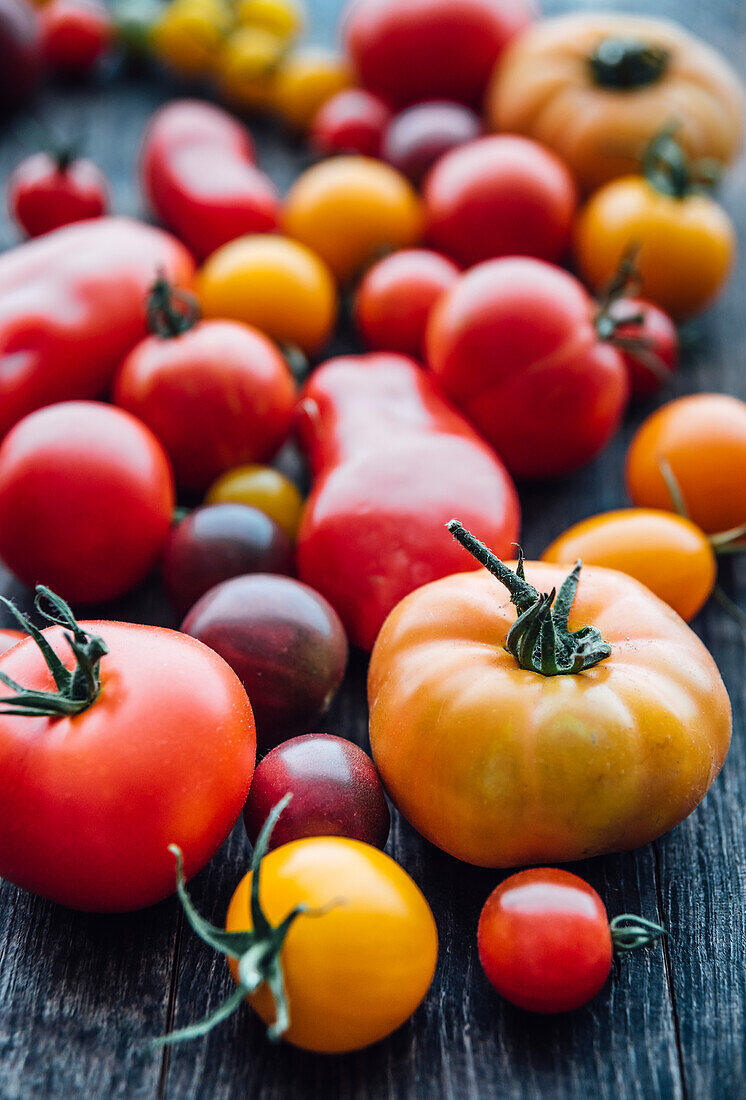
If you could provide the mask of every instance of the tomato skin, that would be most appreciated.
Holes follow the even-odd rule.
[[[0,808],[0,874],[23,888],[75,909],[117,913],[142,908],[174,893],[174,859],[166,846],[176,842],[184,851],[187,875],[191,877],[210,859],[230,831],[248,791],[254,767],[255,735],[251,706],[237,678],[221,658],[195,640],[162,628],[114,622],[83,623],[104,637],[110,651],[101,661],[102,694],[88,709],[72,718],[0,717],[0,762],[9,786]],[[26,686],[53,691],[54,683],[35,644],[29,638],[2,657],[2,670]],[[59,627],[43,631],[69,668],[72,659]]]
[[[55,71],[69,75],[80,75],[88,73],[109,47],[114,37],[112,22],[105,5],[99,0],[47,0],[41,9],[40,16],[42,51],[47,65]]]
[[[28,636],[21,631],[10,629],[0,629],[0,655],[6,652],[20,641]]]
[[[382,137],[390,117],[390,110],[381,99],[361,89],[351,88],[339,92],[324,103],[314,117],[310,133],[310,141],[313,148],[323,156],[339,153],[350,153],[374,157],[379,157],[381,150]]]
[[[316,1052],[337,1053],[359,1049],[383,1039],[407,1020],[423,999],[431,983],[437,959],[437,929],[427,901],[409,875],[386,854],[360,841],[338,837],[317,837],[298,840],[270,851],[261,864],[260,901],[270,923],[278,924],[294,906],[303,903],[315,909],[345,898],[319,917],[299,917],[289,930],[281,954],[290,1015],[290,1027],[282,1038],[296,1046]],[[252,876],[250,872],[239,883],[228,909],[226,927],[229,932],[251,929],[249,898]],[[274,1004],[265,985],[247,999],[266,1023],[274,1019]],[[229,962],[235,980],[235,962]]]
[[[573,566],[576,560],[618,570],[634,577],[672,607],[687,621],[693,618],[709,598],[715,583],[717,570],[715,555],[709,541],[702,531],[687,519],[664,511],[633,508],[604,513],[591,517],[572,526],[551,543],[541,556],[543,561]]]
[[[124,410],[93,402],[65,402],[39,410],[20,421],[0,445],[0,558],[28,586],[43,583],[71,602],[94,603],[122,595],[141,581],[157,560],[168,532],[174,505],[173,476],[164,450],[148,428]]]
[[[429,314],[440,295],[454,283],[459,273],[459,268],[445,256],[423,249],[412,249],[395,252],[383,258],[369,268],[360,283],[355,296],[354,307],[356,326],[365,344],[373,349],[395,351],[422,360],[424,356],[424,337]]]
[[[662,389],[678,369],[680,352],[678,332],[674,323],[667,313],[651,303],[638,299],[621,298],[613,305],[611,311],[613,317],[642,316],[642,322],[619,325],[616,330],[616,337],[623,339],[640,340],[645,346],[640,350],[620,348],[628,373],[632,396],[638,398],[653,396]],[[652,355],[654,362],[648,362]]]
[[[636,506],[676,510],[668,488],[660,469],[660,462],[666,460],[681,491],[688,516],[705,532],[712,535],[746,524],[746,403],[730,395],[705,393],[679,398],[659,408],[644,421],[633,438],[627,453],[625,476],[628,494]]]
[[[578,1008],[594,997],[604,985],[610,973],[612,958],[612,941],[605,907],[596,891],[576,875],[560,869],[535,868],[509,876],[490,894],[481,912],[478,929],[478,945],[480,960],[490,982],[501,995],[517,1006],[532,1012],[557,1013]]]
[[[514,475],[527,478],[553,477],[572,471],[593,458],[618,428],[628,397],[627,372],[619,350],[600,340],[594,325],[596,307],[576,279],[563,270],[533,258],[508,258],[487,261],[465,272],[437,302],[429,318],[426,336],[427,362],[446,393],[492,445]]]
[[[532,7],[521,0],[401,0],[394,4],[384,0],[357,0],[348,5],[343,16],[343,31],[345,46],[365,87],[399,107],[429,99],[448,99],[479,106],[493,66],[510,40],[532,21]]]
[[[439,160],[428,176],[424,190],[427,223],[426,236],[432,246],[450,255],[465,267],[493,257],[510,255],[531,256],[553,262],[559,261],[569,246],[572,222],[577,204],[577,190],[570,173],[558,158],[535,142],[514,135],[493,135],[481,138],[454,149]]]
[[[206,503],[239,503],[256,508],[274,520],[291,540],[295,540],[300,522],[303,505],[303,498],[295,484],[273,467],[257,465],[246,465],[225,472],[210,488],[206,496]]]
[[[316,46],[310,46],[297,49],[284,56],[272,76],[269,96],[271,107],[291,130],[303,133],[310,125],[314,117],[328,99],[354,84],[354,77],[347,58],[332,50]]]
[[[437,100],[413,105],[394,116],[386,130],[382,152],[383,159],[404,174],[415,186],[419,186],[430,169],[440,157],[454,148],[479,137],[481,130],[481,123],[476,113],[461,104]]]
[[[109,200],[108,184],[103,174],[89,159],[77,159],[62,168],[49,153],[40,152],[25,159],[11,173],[7,185],[7,201],[10,214],[27,236],[34,237],[70,223],[107,214]]]
[[[186,99],[171,101],[154,113],[144,136],[140,153],[140,179],[149,205],[160,221],[179,236],[199,258],[203,259],[222,245],[244,234],[270,232],[276,228],[279,214],[279,195],[273,183],[254,163],[254,144],[248,131],[237,120],[217,106],[199,101]]]

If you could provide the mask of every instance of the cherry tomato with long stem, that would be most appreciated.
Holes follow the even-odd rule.
[[[303,508],[303,499],[297,486],[288,478],[273,467],[251,464],[226,471],[211,486],[206,496],[206,503],[238,503],[247,505],[262,511],[273,520],[292,541],[296,539]]]
[[[40,17],[42,50],[46,62],[50,69],[65,76],[79,76],[87,74],[105,53],[112,43],[114,36],[113,24],[106,5],[100,0],[47,0],[41,8]]]
[[[325,102],[314,116],[310,131],[310,142],[313,149],[323,157],[338,153],[357,154],[373,157],[380,157],[383,135],[390,118],[390,109],[380,98],[362,89],[350,88],[337,93]]]
[[[13,219],[27,236],[35,237],[64,225],[90,218],[96,218],[107,213],[109,205],[109,187],[105,176],[91,160],[76,157],[71,149],[61,149],[55,153],[39,152],[23,160],[10,174],[6,189],[8,210]]]
[[[386,129],[381,152],[383,159],[403,173],[418,187],[437,160],[451,150],[477,138],[481,132],[481,122],[475,112],[462,104],[436,100],[414,105],[396,114]]]

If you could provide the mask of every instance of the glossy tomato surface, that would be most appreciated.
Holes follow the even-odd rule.
[[[621,349],[628,374],[632,396],[636,398],[648,397],[657,393],[669,383],[679,366],[679,338],[677,328],[668,314],[654,304],[638,299],[621,298],[612,306],[611,315],[617,322],[615,333],[616,346]],[[628,324],[619,323],[626,317],[639,318]]]
[[[0,655],[5,652],[20,641],[28,636],[22,631],[10,629],[0,629]]]
[[[62,74],[78,76],[88,73],[111,45],[114,38],[114,27],[106,5],[100,0],[48,0],[42,5],[40,14],[42,50],[46,64],[53,70]]]
[[[108,181],[94,163],[86,159],[74,159],[70,163],[62,162],[49,153],[41,152],[24,159],[10,174],[7,185],[7,199],[9,212],[24,233],[33,237],[70,223],[101,216],[107,212],[109,200]]]
[[[391,121],[386,130],[383,142],[382,153],[383,158],[410,179],[415,185],[419,185],[435,162],[447,152],[478,137],[481,131],[481,123],[476,113],[464,105],[443,100],[433,100],[416,104],[398,113]]]
[[[350,88],[337,93],[324,103],[314,117],[310,133],[310,142],[314,150],[325,156],[340,153],[350,153],[376,157],[380,155],[383,135],[390,117],[390,109],[380,98],[362,89]]]

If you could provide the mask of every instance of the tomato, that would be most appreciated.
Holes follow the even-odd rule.
[[[210,487],[206,497],[207,503],[239,503],[257,508],[271,518],[293,541],[297,534],[303,506],[303,499],[296,485],[275,468],[258,465],[247,465],[228,470]]]
[[[620,570],[638,580],[673,608],[687,621],[694,617],[708,599],[715,584],[717,568],[713,548],[703,532],[688,519],[663,511],[633,508],[600,514],[575,524],[558,537],[542,554],[543,561],[573,565],[576,560]]]
[[[308,128],[317,112],[327,100],[354,83],[353,74],[346,58],[331,50],[318,47],[304,47],[283,56],[274,74],[272,84],[272,107],[286,124],[294,130],[303,131]]]
[[[412,249],[392,253],[371,266],[362,279],[355,295],[354,308],[356,326],[365,344],[374,349],[397,351],[421,360],[424,356],[424,338],[428,318],[435,303],[444,291],[454,284],[460,270],[451,260],[437,253],[421,249]]]
[[[174,505],[173,479],[167,457],[157,439],[144,424],[123,410],[94,402],[72,401],[49,406],[26,416],[8,433],[0,447],[0,558],[26,584],[33,585],[43,578],[57,591],[74,602],[95,603],[122,595],[142,580],[156,562],[168,532]]]
[[[161,11],[150,28],[149,41],[152,49],[158,58],[175,71],[184,75],[197,77],[211,75],[216,71],[223,43],[231,28],[232,20],[230,11],[224,0],[171,0]]]
[[[570,471],[590,460],[609,440],[621,420],[628,394],[627,372],[620,351],[601,338],[595,323],[598,310],[576,279],[560,269],[532,258],[503,258],[479,264],[464,274],[438,300],[429,318],[426,339],[428,364],[448,395],[494,447],[513,474],[522,477],[554,477]]]
[[[567,568],[539,562],[525,562],[525,578],[509,569],[454,521],[447,526],[487,569],[449,576],[411,592],[392,612],[377,638],[369,670],[370,739],[373,757],[389,796],[411,824],[429,840],[456,857],[479,866],[503,867],[571,860],[642,846],[679,823],[702,799],[721,768],[730,743],[731,713],[727,693],[714,661],[698,637],[672,610],[631,576],[592,565],[566,576]]]
[[[510,135],[487,136],[452,150],[437,163],[428,177],[424,190],[428,242],[435,248],[444,251],[465,266],[498,256],[513,255],[533,256],[550,261],[559,261],[567,248],[577,201],[576,187],[566,167],[551,153],[530,140]]]
[[[321,155],[330,155],[336,153],[351,153],[375,157],[380,156],[382,137],[390,117],[390,110],[380,98],[360,89],[351,88],[339,92],[324,103],[314,116],[310,133],[311,146]]]
[[[355,0],[349,3],[343,16],[343,30],[345,45],[364,86],[397,106],[438,98],[461,101],[480,107],[482,96],[493,66],[510,40],[531,22],[533,8],[526,0],[396,0]]]
[[[293,0],[238,0],[235,6],[236,17],[241,24],[266,31],[278,37],[285,43],[294,39],[303,30],[305,15],[302,5]]]
[[[18,630],[8,629],[0,629],[0,656],[27,636],[24,632]]]
[[[197,289],[204,316],[229,318],[251,324],[278,342],[297,346],[309,355],[317,352],[330,337],[336,317],[336,289],[329,269],[317,255],[300,243],[276,235],[254,235],[237,239],[217,250],[206,262],[198,276]]]
[[[6,187],[8,209],[13,219],[29,237],[34,237],[66,224],[100,216],[106,213],[109,205],[109,191],[107,179],[91,160],[71,157],[66,151],[56,155],[40,152],[22,160],[10,174]]]
[[[312,836],[344,836],[383,848],[389,833],[390,815],[381,784],[372,761],[364,751],[349,740],[324,734],[309,734],[289,739],[271,750],[258,765],[243,814],[247,835],[252,845],[256,844],[260,831],[274,806],[290,791],[292,798],[272,832],[269,847],[275,848],[292,841]]]
[[[0,875],[21,887],[73,908],[106,912],[131,910],[152,904],[174,892],[173,863],[166,846],[173,842],[183,846],[187,873],[191,877],[209,861],[230,831],[250,787],[255,757],[255,732],[250,704],[236,676],[219,656],[203,645],[179,633],[157,627],[105,621],[74,623],[68,609],[56,604],[51,614],[71,632],[80,653],[78,683],[88,685],[84,698],[76,691],[55,691],[55,681],[37,644],[29,637],[1,657],[0,670],[26,689],[48,693],[43,713],[0,714],[0,762],[7,787],[0,803]],[[51,626],[42,633],[68,670],[76,667],[62,626]]]
[[[714,535],[746,524],[746,403],[732,396],[706,393],[679,398],[659,408],[646,419],[636,433],[628,450],[626,466],[626,482],[629,495],[634,505],[677,511],[676,492],[664,476],[666,468],[670,469],[688,517],[708,534]]]
[[[481,123],[474,111],[460,104],[444,101],[432,101],[417,104],[398,113],[392,120],[385,132],[382,151],[383,158],[410,179],[415,185],[419,185],[435,162],[447,152],[454,148],[477,138],[481,132]]]
[[[340,156],[316,164],[300,175],[286,195],[282,216],[283,230],[315,251],[328,265],[339,280],[349,281],[384,249],[404,248],[416,243],[422,231],[422,211],[418,197],[406,179],[391,167],[370,158],[357,156]]]
[[[614,343],[622,352],[628,375],[632,396],[638,398],[653,396],[671,380],[679,365],[679,339],[676,327],[669,315],[651,303],[638,299],[622,297],[612,304],[611,317],[614,323]]]
[[[31,97],[41,78],[43,66],[39,18],[32,5],[24,0],[0,0],[0,71],[2,75],[0,82],[0,110],[9,111],[20,107]]]
[[[47,0],[40,13],[42,51],[47,65],[55,71],[65,74],[81,75],[89,72],[111,45],[114,37],[113,24],[105,4],[100,0]]]

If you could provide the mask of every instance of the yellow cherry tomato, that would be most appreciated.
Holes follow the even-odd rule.
[[[306,1050],[335,1053],[359,1049],[381,1040],[405,1022],[422,1001],[431,983],[437,958],[437,933],[432,913],[422,893],[407,873],[386,854],[362,842],[339,837],[318,837],[294,841],[273,850],[262,859],[259,896],[266,918],[275,927],[299,904],[326,911],[319,915],[300,914],[292,923],[280,954],[291,1024],[282,1038]],[[250,895],[252,872],[240,881],[229,906],[225,930],[232,932],[251,930]],[[274,1001],[266,983],[247,999],[266,1023],[274,1021]],[[237,978],[237,965],[231,960],[232,975]]]
[[[296,537],[303,508],[303,499],[295,484],[273,467],[258,465],[244,465],[227,471],[216,480],[207,493],[206,503],[240,503],[254,507],[273,519],[292,540]]]
[[[286,43],[297,37],[305,24],[305,14],[301,5],[294,0],[237,0],[235,7],[236,18],[240,24],[264,30],[276,36]]]
[[[687,621],[694,617],[710,596],[716,579],[716,560],[711,544],[700,528],[687,519],[669,512],[643,508],[633,508],[604,513],[575,524],[556,539],[542,554],[542,561],[572,565],[579,559],[585,563],[613,568],[634,577],[667,603]]]
[[[262,28],[243,26],[235,30],[226,41],[220,55],[217,66],[219,88],[224,96],[238,106],[255,110],[270,110],[273,104],[275,73],[285,48],[284,42],[275,34]]]
[[[324,262],[304,245],[279,235],[258,234],[241,237],[221,247],[208,258],[197,277],[197,292],[204,316],[239,320],[254,326],[278,342],[295,345],[308,354],[316,352],[328,340],[336,318],[336,290],[332,276]]]
[[[230,13],[222,0],[171,0],[151,26],[149,37],[151,47],[158,57],[170,67],[183,74],[191,76],[211,75],[215,71],[223,44],[231,25]]]
[[[329,98],[354,83],[352,71],[346,59],[333,51],[317,47],[296,50],[285,57],[277,70],[274,91],[274,107],[282,119],[292,128],[302,131],[307,128],[318,110]]]
[[[364,156],[338,156],[318,163],[301,174],[286,196],[282,217],[285,232],[312,248],[326,261],[336,276],[343,281],[352,279],[382,250],[410,247],[419,240],[423,226],[422,206],[416,192],[402,174],[388,165]]]

